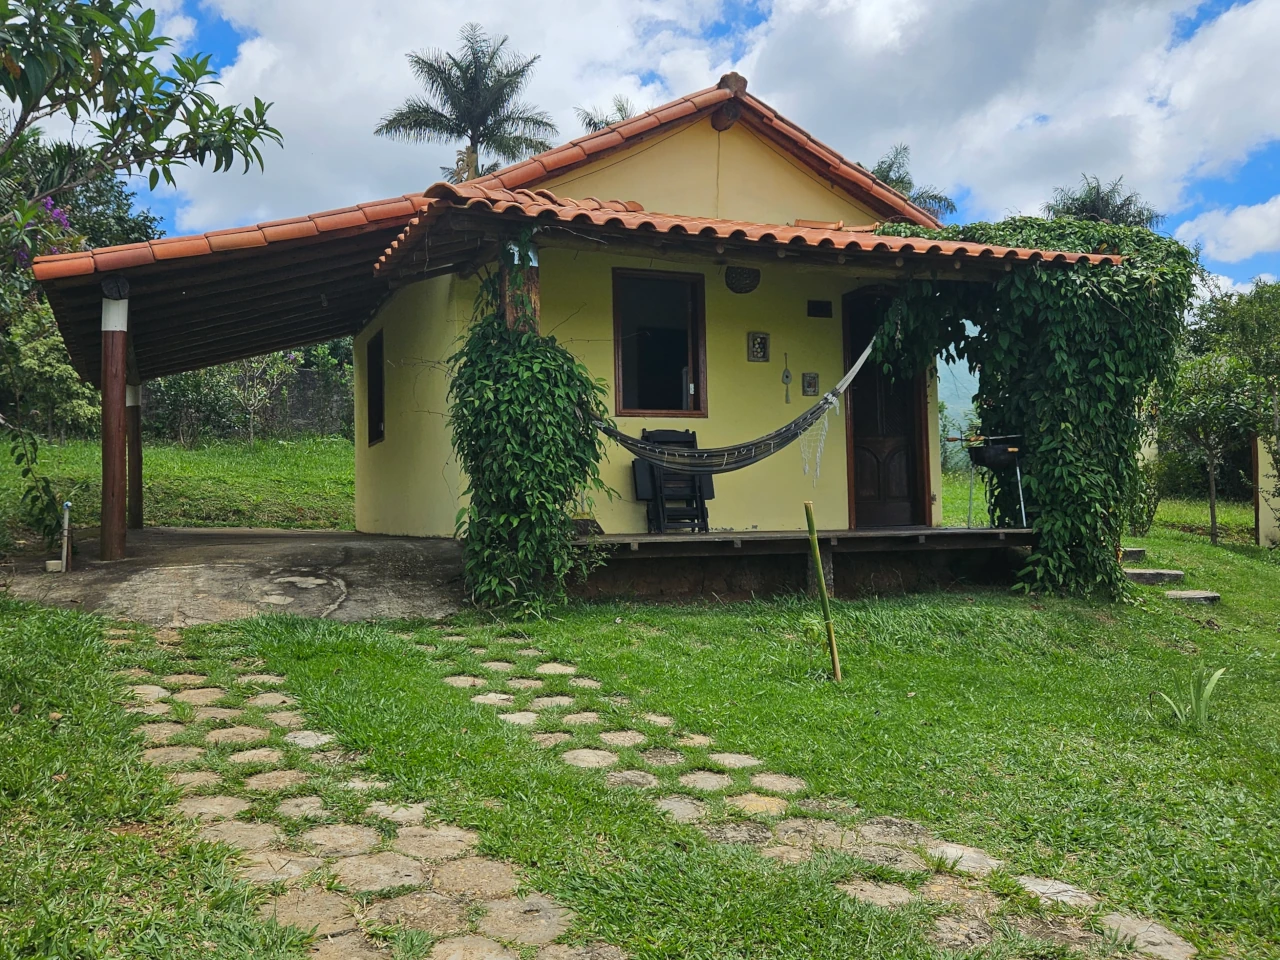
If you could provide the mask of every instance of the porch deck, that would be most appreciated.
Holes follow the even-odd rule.
[[[747,556],[808,554],[810,547],[807,533],[803,531],[714,531],[708,534],[675,533],[661,534],[609,534],[578,540],[582,544],[597,544],[610,549],[614,559],[676,557]],[[900,527],[854,530],[825,530],[819,532],[819,543],[824,553],[866,553],[986,549],[1034,545],[1034,532],[1028,528],[988,528],[904,526]]]

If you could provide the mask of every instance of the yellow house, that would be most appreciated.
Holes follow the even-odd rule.
[[[467,485],[452,451],[448,415],[449,359],[468,326],[481,272],[513,238],[531,232],[536,253],[540,332],[556,337],[607,385],[609,410],[625,435],[665,430],[704,449],[750,441],[791,421],[836,384],[868,342],[899,282],[923,276],[950,283],[985,282],[1031,262],[1110,262],[1110,258],[876,235],[885,220],[936,228],[932,216],[747,93],[745,79],[730,73],[708,88],[475,181],[281,221],[43,258],[35,264],[79,373],[103,388],[103,557],[123,556],[126,522],[141,525],[141,444],[125,444],[126,432],[138,437],[137,384],[156,377],[354,333],[356,363],[356,526],[361,532],[451,538]],[[873,541],[903,548],[1030,543],[1029,529],[989,534],[942,529],[936,371],[927,368],[913,380],[888,377],[872,363],[855,378],[841,408],[804,439],[748,468],[713,478],[700,537],[673,535],[708,552],[802,552],[803,500],[813,500],[826,549],[866,549]],[[602,475],[617,497],[596,504],[595,522],[620,549],[665,543],[663,514],[630,453],[612,444]]]
[[[1254,437],[1254,454],[1255,524],[1258,545],[1266,547],[1280,547],[1280,504],[1274,494],[1280,481],[1280,474],[1272,460],[1267,446],[1260,437]]]

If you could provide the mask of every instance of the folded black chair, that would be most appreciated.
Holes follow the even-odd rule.
[[[646,502],[649,533],[661,533],[683,530],[695,533],[709,533],[707,501],[714,498],[713,478],[710,474],[692,475],[678,472],[638,458],[632,462],[637,501]],[[643,430],[642,440],[676,448],[697,449],[696,431]]]

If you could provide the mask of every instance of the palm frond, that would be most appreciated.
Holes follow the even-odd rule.
[[[940,220],[945,216],[954,215],[957,211],[957,206],[951,198],[931,186],[924,186],[913,189],[908,196],[912,203],[928,212],[936,220]]]
[[[447,142],[456,140],[466,135],[465,129],[458,124],[456,120],[427,100],[412,98],[384,118],[374,130],[377,135],[413,142]]]
[[[1057,187],[1053,189],[1051,200],[1042,205],[1042,212],[1048,218],[1071,217],[1154,229],[1166,218],[1136,192],[1125,190],[1122,176],[1104,185],[1099,177],[1082,174],[1080,186],[1076,187]]]
[[[637,111],[632,101],[624,95],[618,94],[613,97],[610,108],[592,107],[593,108],[575,107],[575,114],[587,133],[594,133],[631,118]]]

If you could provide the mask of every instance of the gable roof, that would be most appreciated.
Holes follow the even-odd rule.
[[[473,181],[484,186],[508,189],[533,189],[547,180],[629,148],[642,141],[710,116],[718,130],[739,122],[801,163],[819,176],[850,195],[882,219],[900,218],[930,229],[940,225],[934,217],[856,163],[850,161],[772,109],[766,103],[746,92],[747,80],[734,72],[722,76],[717,85],[691,94],[552,149]]]
[[[1120,256],[993,246],[967,242],[877,235],[866,229],[850,229],[831,224],[776,225],[647,212],[635,201],[560,198],[548,190],[509,190],[476,180],[460,184],[437,183],[426,191],[424,205],[374,266],[379,277],[399,277],[409,257],[408,276],[419,270],[415,263],[434,271],[449,271],[458,265],[449,258],[473,256],[478,240],[468,249],[455,250],[456,238],[447,218],[453,214],[473,214],[493,220],[521,221],[542,227],[571,226],[573,234],[665,236],[673,242],[701,244],[722,255],[727,249],[784,256],[804,254],[837,263],[854,256],[898,261],[895,266],[946,259],[957,269],[962,261],[982,263],[1040,262],[1063,265],[1077,264],[1110,265],[1123,261]],[[441,242],[440,250],[424,243]],[[471,233],[470,226],[459,232]]]

